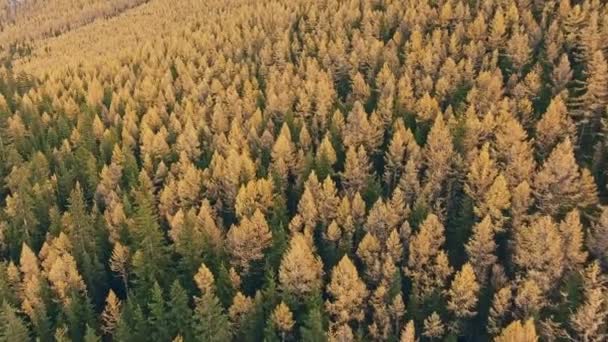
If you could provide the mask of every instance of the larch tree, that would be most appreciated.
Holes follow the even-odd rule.
[[[530,319],[523,323],[523,325],[521,321],[515,321],[508,325],[495,339],[496,342],[510,342],[514,341],[525,342],[538,342],[538,337],[536,333],[536,330],[533,319]]]
[[[104,309],[101,316],[102,320],[102,330],[105,334],[109,335],[113,334],[120,319],[121,309],[121,303],[111,288],[107,296]]]
[[[565,218],[559,224],[558,228],[563,242],[564,254],[564,266],[566,270],[572,271],[580,269],[585,262],[588,254],[584,249],[584,232],[580,217],[579,211],[575,209],[567,214]]]
[[[273,170],[285,180],[292,171],[296,164],[295,147],[292,140],[290,131],[288,125],[283,125],[280,134],[277,138],[272,149]]]
[[[512,313],[513,303],[513,292],[511,286],[506,286],[499,289],[494,293],[488,316],[488,324],[487,329],[490,334],[495,335],[499,334],[508,321],[509,317]]]
[[[392,136],[386,152],[385,159],[386,166],[385,168],[384,179],[390,189],[399,180],[405,165],[404,160],[406,148],[406,144],[404,134],[404,129],[399,126],[401,129],[397,128]]]
[[[449,290],[447,294],[449,299],[448,300],[447,308],[453,313],[458,320],[466,320],[478,314],[476,310],[480,286],[477,281],[474,270],[470,264],[466,263],[459,272],[457,272]],[[459,327],[456,327],[456,331],[461,332]]]
[[[477,296],[479,293],[479,285],[476,278],[473,269],[469,263],[465,263],[456,275],[448,292],[448,309],[454,313],[459,318],[470,318],[476,314],[475,308],[477,304]]]
[[[370,171],[371,167],[366,150],[362,144],[357,147],[351,147],[347,150],[344,171],[341,176],[345,191],[350,195],[351,195],[357,192],[362,192],[370,176]]]
[[[439,197],[443,189],[443,185],[450,172],[454,156],[453,144],[451,135],[442,115],[438,115],[429,133],[426,144],[423,149],[426,182],[425,184],[424,193],[433,202]]]
[[[227,233],[226,241],[233,257],[232,261],[234,265],[244,270],[248,270],[251,262],[262,259],[264,255],[264,250],[270,246],[272,239],[272,234],[265,218],[261,211],[256,210],[251,218],[244,217],[238,225],[233,225]]]
[[[564,242],[557,226],[551,218],[547,216],[542,216],[532,222],[529,226],[518,228],[515,233],[514,250],[514,263],[521,268],[526,276],[536,281],[543,290],[547,290],[555,286],[555,282],[559,279],[564,269]]]
[[[534,173],[536,167],[533,154],[532,143],[528,140],[528,136],[526,131],[522,125],[513,115],[509,110],[500,110],[500,114],[496,120],[498,124],[495,131],[496,157],[497,163],[500,169],[504,170],[504,174],[511,186],[516,186],[524,181],[531,182],[531,177]]]
[[[419,297],[424,297],[430,294],[434,291],[442,291],[447,284],[447,279],[452,273],[452,269],[449,264],[446,253],[441,249],[445,241],[444,227],[436,215],[430,213],[420,226],[418,233],[411,238],[409,245],[409,256],[407,266],[404,272],[412,279],[414,286],[414,294]]]
[[[553,90],[554,94],[559,93],[565,89],[568,84],[572,79],[573,73],[570,62],[568,58],[568,55],[564,53],[560,56],[559,63],[553,69],[551,76],[551,80],[553,84]]]
[[[249,313],[253,308],[253,302],[252,298],[243,295],[239,290],[234,297],[231,305],[228,312],[230,320],[234,326],[238,328],[243,320],[244,321]]]
[[[423,327],[423,331],[422,335],[432,340],[435,339],[440,339],[445,333],[445,326],[440,316],[435,312],[434,312],[424,320]]]
[[[532,277],[518,280],[516,286],[516,293],[513,300],[515,311],[515,316],[527,319],[539,315],[542,309],[547,305],[547,301],[544,290],[540,286]]]
[[[584,115],[583,125],[584,124],[589,121],[593,125],[597,125],[598,117],[601,113],[606,111],[606,105],[608,105],[608,64],[602,51],[600,50],[594,52],[588,66],[588,77],[586,81],[587,85],[587,90],[584,96],[585,107],[587,112]],[[586,132],[582,132],[581,134],[586,134]]]
[[[416,341],[415,334],[415,327],[414,323],[411,319],[403,328],[401,332],[400,342],[414,342]]]
[[[332,178],[328,176],[325,179],[322,184],[322,186],[318,195],[318,210],[321,222],[326,225],[334,219],[339,205],[340,199],[339,199],[336,185]]]
[[[466,193],[476,202],[481,202],[497,175],[498,171],[494,161],[490,158],[489,144],[486,143],[472,161],[469,167],[469,171],[467,175],[467,181],[464,187]]]
[[[586,245],[589,250],[593,256],[599,260],[603,265],[608,265],[608,207],[603,207],[601,214],[597,221],[592,226],[587,237],[586,241]]]
[[[606,276],[602,274],[598,263],[594,262],[585,269],[583,273],[583,284],[585,300],[572,315],[570,320],[573,331],[574,330],[576,337],[582,341],[600,341],[606,339],[606,320],[608,317],[608,305],[606,305],[607,281]]]
[[[465,246],[465,249],[472,267],[475,272],[477,278],[481,284],[485,284],[489,271],[497,260],[495,252],[497,246],[494,239],[494,229],[490,217],[486,216],[482,221],[474,225],[473,230],[473,234]]]
[[[545,161],[541,169],[534,178],[533,186],[536,203],[541,211],[546,214],[553,215],[566,211],[566,212],[574,208],[583,200],[581,191],[581,175],[578,164],[576,163],[571,139],[567,138],[555,147],[549,156]]]
[[[294,325],[295,324],[292,313],[288,306],[284,302],[280,302],[276,307],[272,313],[272,319],[277,328],[281,332],[282,341],[285,341],[288,334],[291,332]]]
[[[569,115],[568,110],[564,101],[560,94],[552,99],[547,110],[541,119],[536,123],[536,142],[538,149],[540,155],[544,157],[549,155],[553,148],[559,143],[562,138],[566,136],[573,140],[575,140],[576,128],[572,120]]]
[[[291,238],[289,248],[282,258],[279,270],[279,275],[280,287],[287,292],[302,298],[312,293],[321,289],[322,283],[323,266],[320,259],[311,247],[311,242],[301,234],[297,233]]]
[[[337,157],[335,149],[330,138],[329,134],[326,134],[320,144],[317,150],[315,161],[318,167],[322,169],[324,168],[331,169],[337,161]]]
[[[366,144],[369,140],[372,130],[367,114],[361,102],[358,101],[354,103],[353,108],[347,117],[347,120],[343,136],[344,145],[349,148],[356,147],[363,144],[368,149],[370,148],[370,144]]]
[[[120,242],[116,242],[112,251],[110,259],[110,269],[118,275],[121,279],[125,290],[128,290],[128,281],[130,253],[127,247],[122,245]]]
[[[327,287],[327,291],[331,298],[325,304],[328,312],[332,317],[333,324],[338,325],[348,325],[348,323],[354,321],[359,322],[363,320],[365,311],[365,305],[368,292],[364,282],[360,279],[356,267],[346,254],[334,268],[331,275],[331,279]]]
[[[511,193],[506,179],[501,172],[494,180],[492,184],[489,188],[483,195],[482,200],[474,206],[474,213],[479,217],[490,216],[495,224],[495,228],[497,231],[501,231],[507,219],[505,211],[509,209],[511,205]]]

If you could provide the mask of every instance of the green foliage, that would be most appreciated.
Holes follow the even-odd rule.
[[[11,305],[4,301],[0,313],[0,341],[5,342],[22,341],[26,341],[30,339],[30,334],[28,329],[23,319],[17,315],[16,311]]]
[[[211,293],[207,293],[197,300],[194,312],[194,332],[196,340],[214,342],[226,342],[231,341],[231,327],[228,318],[217,297]]]

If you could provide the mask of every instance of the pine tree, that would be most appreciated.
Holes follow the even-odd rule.
[[[1,311],[0,312],[1,321],[0,326],[0,341],[6,342],[17,341],[26,341],[30,340],[30,333],[23,319],[18,316],[16,311],[11,305],[6,302],[3,302]]]
[[[120,315],[120,319],[116,325],[116,330],[114,334],[114,338],[119,341],[133,341],[139,339],[145,339],[147,327],[144,314],[139,305],[132,299],[125,301],[123,309]]]
[[[169,328],[169,336],[181,335],[186,340],[190,340],[192,336],[191,325],[192,315],[193,317],[192,311],[189,306],[189,301],[187,292],[180,284],[177,280],[173,282],[170,290],[167,316]]]
[[[195,306],[193,320],[193,327],[195,339],[202,341],[225,342],[230,341],[232,333],[229,320],[215,293],[215,286],[213,276],[205,265],[202,265],[195,277],[197,285],[203,296],[195,298]]]
[[[167,310],[165,306],[165,301],[163,291],[159,284],[155,283],[150,294],[149,300],[147,304],[149,313],[148,318],[148,325],[150,329],[149,333],[151,337],[156,340],[168,340],[170,336],[168,329]]]
[[[323,323],[322,303],[320,298],[316,299],[316,298],[313,294],[313,298],[310,302],[308,311],[306,316],[300,328],[300,336],[303,342],[323,342],[327,341],[327,335]]]
[[[135,204],[136,204],[132,227],[130,229],[135,240],[136,251],[133,256],[132,262],[133,268],[133,272],[137,278],[137,285],[144,293],[148,294],[155,281],[162,283],[168,263],[167,249],[163,235],[156,216],[154,202],[150,195],[150,190],[151,186],[150,181],[146,174],[142,171],[139,178],[139,188],[135,194]]]
[[[84,337],[83,341],[86,342],[100,342],[101,340],[97,335],[94,329],[87,325],[86,328]]]

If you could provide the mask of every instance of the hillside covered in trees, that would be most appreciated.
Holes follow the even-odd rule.
[[[0,341],[161,341],[174,342],[281,341],[395,341],[600,342],[608,338],[608,3],[598,0],[70,0],[4,0],[0,8]]]

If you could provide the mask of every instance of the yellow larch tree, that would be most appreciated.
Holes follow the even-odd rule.
[[[473,234],[465,246],[466,251],[472,267],[475,272],[477,278],[481,284],[484,284],[492,265],[497,261],[497,257],[495,256],[496,244],[494,240],[494,227],[492,226],[492,222],[489,216],[487,216],[481,221],[474,225],[473,230]]]
[[[478,283],[472,266],[468,263],[465,263],[459,272],[457,272],[448,292],[448,309],[459,319],[464,319],[472,317],[476,315],[476,309],[480,287]]]
[[[301,234],[295,233],[291,239],[289,248],[282,258],[279,270],[279,277],[280,287],[287,292],[302,298],[311,293],[320,289],[322,285],[323,264],[312,248],[308,239]]]
[[[356,268],[348,256],[344,256],[332,271],[331,279],[327,287],[327,291],[330,296],[330,298],[325,305],[332,318],[333,325],[343,325],[353,321],[362,321],[364,317],[366,299],[369,294],[364,282],[360,279]]]
[[[261,211],[256,210],[251,218],[244,217],[238,225],[233,225],[228,232],[226,238],[226,242],[232,256],[232,263],[239,268],[246,271],[248,270],[251,262],[263,259],[265,249],[270,246],[272,239],[272,235],[265,218]]]
[[[441,249],[445,241],[444,231],[444,227],[436,215],[430,213],[420,226],[418,233],[411,238],[409,245],[409,256],[407,266],[404,272],[412,279],[414,286],[414,294],[419,297],[425,297],[435,291],[442,291],[446,284],[448,277],[452,274],[452,269],[449,265],[446,253]]]
[[[542,216],[533,221],[529,226],[518,228],[515,233],[514,250],[514,263],[522,269],[527,277],[534,279],[543,290],[547,290],[555,286],[555,281],[559,279],[564,269],[564,242],[556,224],[549,216]]]
[[[114,332],[120,319],[121,309],[121,302],[117,297],[112,289],[110,289],[106,298],[105,305],[104,309],[101,316],[102,322],[102,331],[108,335],[112,335]]]
[[[289,307],[283,302],[282,302],[277,305],[272,314],[272,319],[277,328],[280,332],[284,341],[286,336],[292,329],[295,323],[293,317],[293,315]]]
[[[536,330],[533,319],[530,319],[523,323],[523,325],[521,321],[514,321],[501,331],[500,335],[496,337],[494,341],[499,342],[512,342],[516,341],[521,342],[538,342],[538,337],[536,333]]]

